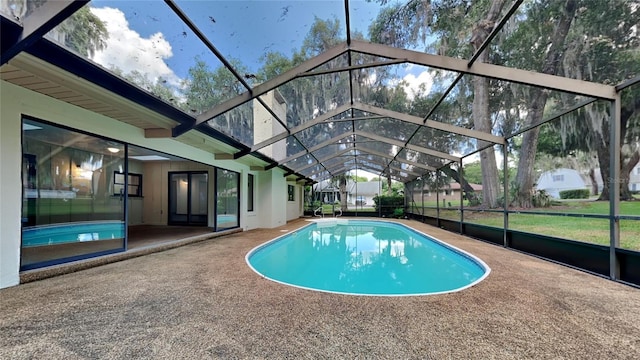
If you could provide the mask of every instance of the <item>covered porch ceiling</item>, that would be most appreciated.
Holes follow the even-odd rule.
[[[218,160],[251,160],[254,169],[268,170],[280,166],[288,177],[309,182],[316,182],[355,170],[362,170],[406,183],[438,168],[495,145],[505,145],[506,139],[516,133],[502,133],[495,128],[477,129],[465,113],[443,106],[447,101],[465,91],[461,85],[482,78],[488,78],[524,92],[536,88],[571,96],[571,104],[544,116],[549,120],[593,101],[617,99],[619,88],[639,82],[637,75],[615,86],[542,73],[478,60],[505,27],[523,20],[518,16],[524,7],[522,0],[506,1],[499,18],[487,31],[486,40],[466,57],[442,56],[425,45],[398,46],[389,40],[387,45],[366,39],[381,13],[389,9],[387,1],[261,2],[227,2],[165,1],[162,5],[156,2],[64,1],[37,1],[20,16],[16,15],[18,1],[7,2],[16,6],[2,8],[2,79],[26,87],[30,86],[15,71],[38,75],[33,62],[42,62],[81,79],[77,87],[95,86],[136,105],[129,114],[114,118],[144,128],[148,137],[170,137],[192,144],[211,143],[209,149]],[[111,66],[102,57],[110,46],[83,54],[68,46],[68,35],[60,36],[65,21],[84,6],[94,7],[93,13],[105,22],[112,38],[117,34],[112,26],[121,13],[128,22],[120,24],[144,32],[159,46],[169,43],[172,53],[187,52],[188,66],[170,63],[170,56],[160,54],[155,57],[172,68],[149,85],[126,74],[123,68]],[[199,66],[215,79],[208,82],[211,99],[197,103],[192,96]],[[405,88],[405,99],[423,96],[427,105],[410,108],[393,103],[393,92]],[[144,73],[145,61],[134,61],[149,49],[140,49],[126,55],[137,73]],[[417,93],[411,94],[402,81],[416,78],[416,74],[427,74]],[[322,26],[336,25],[332,39],[323,38],[318,20],[322,17],[328,19]],[[104,96],[94,92],[87,98],[60,99],[81,106]],[[478,27],[472,23],[458,30],[471,38]],[[92,111],[109,115],[113,108],[101,108],[94,102]],[[519,106],[516,98],[493,115]],[[406,1],[404,7],[426,6],[424,1]],[[301,49],[286,53],[284,44]],[[524,51],[533,51],[533,44],[523,44]],[[293,14],[301,8],[311,17]],[[310,40],[332,40],[318,45]],[[468,107],[472,104],[457,102],[457,106]],[[166,93],[157,89],[165,83]]]

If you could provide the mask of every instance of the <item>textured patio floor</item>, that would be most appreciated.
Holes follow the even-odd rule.
[[[305,220],[297,220],[279,228],[238,233],[148,255],[0,290],[0,359],[46,358],[51,359],[111,358],[118,359],[142,358],[199,359],[203,358],[336,359],[340,358],[391,359],[640,359],[640,290],[496,246],[463,237],[413,221],[406,221],[413,227],[477,255],[493,269],[489,277],[479,284],[462,292],[431,296],[391,298],[351,296],[321,293],[285,286],[263,279],[246,266],[244,256],[254,246],[306,224]]]

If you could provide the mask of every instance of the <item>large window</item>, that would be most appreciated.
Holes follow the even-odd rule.
[[[107,253],[124,250],[124,202],[120,196],[115,196],[115,174],[125,172],[124,144],[81,133],[25,118],[23,120],[22,153],[23,163],[22,167],[23,189],[21,269],[25,270]]]
[[[227,170],[216,168],[216,231],[239,227],[239,191],[240,180],[239,173]]]
[[[251,212],[254,211],[254,175],[250,174],[248,174],[248,178],[247,199],[247,211]]]

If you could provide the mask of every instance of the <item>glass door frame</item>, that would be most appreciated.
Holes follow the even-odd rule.
[[[208,226],[209,210],[209,187],[210,175],[208,170],[199,170],[197,171],[172,171],[168,172],[168,186],[167,190],[168,194],[167,213],[167,225],[186,226]],[[180,221],[172,220],[172,213],[171,211],[173,198],[172,197],[172,176],[182,174],[187,176],[187,221]],[[207,175],[207,187],[206,206],[207,212],[205,216],[206,220],[204,222],[200,221],[192,221],[192,175],[201,175],[203,174]]]

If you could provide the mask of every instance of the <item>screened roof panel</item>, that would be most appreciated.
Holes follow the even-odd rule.
[[[350,168],[355,168],[354,157],[353,155],[341,155],[332,158],[323,162],[324,165],[329,169],[335,168],[340,165],[344,165],[349,167]],[[354,164],[354,166],[350,166],[346,164]]]
[[[316,158],[308,154],[304,155],[296,158],[290,161],[286,162],[285,161],[282,165],[293,169],[298,168],[300,168],[310,164],[315,164],[317,163]]]
[[[475,151],[478,149],[478,144],[477,139],[465,136],[427,127],[421,127],[416,133],[409,143],[415,145],[427,148],[432,150],[455,154],[459,156],[466,155]]]
[[[267,113],[266,109],[258,102],[251,101],[245,103],[218,116],[206,122],[210,126],[219,131],[245,144],[250,145],[254,143],[254,125],[255,126],[259,129],[257,126],[265,124],[254,124],[254,114],[258,114]],[[261,131],[257,139],[261,140],[265,135],[265,131]]]
[[[518,8],[509,24],[502,28],[492,46],[500,56],[490,57],[488,61],[510,67],[540,72],[544,69],[554,69],[554,73],[570,78],[612,84],[616,84],[637,75],[640,68],[637,60],[627,56],[630,51],[637,51],[640,45],[640,34],[637,27],[640,22],[640,14],[637,0],[616,0],[614,1],[596,1],[568,10],[564,7],[562,2],[553,2],[548,5],[538,2],[534,2]],[[567,48],[566,56],[559,60],[548,57],[555,52],[548,51],[554,37],[558,39],[564,39],[562,46]],[[570,29],[565,37],[554,35],[554,28],[548,25],[563,17],[569,18]],[[585,66],[585,58],[596,60],[591,66]],[[570,31],[579,28],[578,32]]]
[[[481,21],[485,12],[478,4],[484,4],[480,2],[455,2],[447,1],[441,2],[419,1],[408,2],[386,2],[378,11],[373,13],[369,11],[360,12],[359,7],[360,2],[351,2],[350,6],[352,18],[369,24],[366,28],[354,27],[354,31],[363,32],[371,42],[402,48],[422,51],[432,54],[445,54],[449,56],[462,57],[471,56],[468,45],[475,24]],[[442,30],[434,31],[430,24],[438,24]]]
[[[439,76],[439,70],[425,66],[403,62],[403,63],[353,70],[351,74],[355,101],[401,112],[407,112],[410,107],[406,100],[413,101],[417,98],[426,98],[437,89],[433,87],[435,77]],[[441,69],[444,78],[447,71]]]
[[[378,141],[368,139],[365,137],[359,136],[356,146],[358,149],[369,154],[374,153],[384,154],[391,157],[395,156],[398,150],[398,148],[393,145],[386,143]]]
[[[349,79],[347,70],[337,73],[323,74],[319,75],[297,78],[277,88],[287,102],[287,123],[289,127],[293,127],[303,124],[328,112],[340,106],[350,102],[349,85]]]
[[[410,149],[405,148],[398,152],[397,158],[410,161],[419,163],[426,166],[430,166],[436,168],[443,166],[444,164],[448,162],[447,160],[437,157],[418,152]]]
[[[317,174],[323,171],[326,171],[326,168],[323,166],[319,164],[315,164],[315,165],[299,171],[300,174],[307,176],[309,176],[313,174]]]
[[[312,147],[337,136],[352,131],[351,122],[324,122],[313,126],[298,133],[295,135],[308,147]]]
[[[491,115],[496,124],[494,132],[508,136],[525,128],[536,125],[548,119],[559,115],[574,108],[583,106],[596,100],[596,98],[546,89],[537,88],[530,86],[512,83],[505,86],[508,87],[508,96],[504,96],[502,108]],[[537,117],[537,121],[532,121],[533,112],[529,111],[532,104],[532,99],[539,101],[546,99],[545,105],[542,109],[542,116]]]
[[[412,134],[418,129],[418,125],[391,118],[382,118],[380,119],[373,119],[359,120],[355,121],[355,126],[356,130],[360,130],[370,132],[391,138],[402,141],[407,141]]]
[[[219,1],[213,2],[178,0],[177,4],[224,56],[230,59],[238,59],[241,63],[237,70],[249,79],[254,75],[265,81],[291,67],[295,64],[293,60],[295,50],[304,49],[307,58],[326,50],[325,44],[312,41],[304,42],[313,26],[315,19],[329,20],[334,19],[338,22],[331,30],[334,43],[347,39],[344,24],[345,11],[343,2],[329,0],[320,2],[306,1]],[[267,70],[262,68],[264,60],[270,57],[276,57],[281,59],[277,67]]]
[[[317,150],[312,153],[315,157],[320,158],[325,158],[331,155],[339,152],[348,148],[352,148],[354,146],[351,144],[340,144],[336,143],[334,144],[328,145],[321,148]]]

